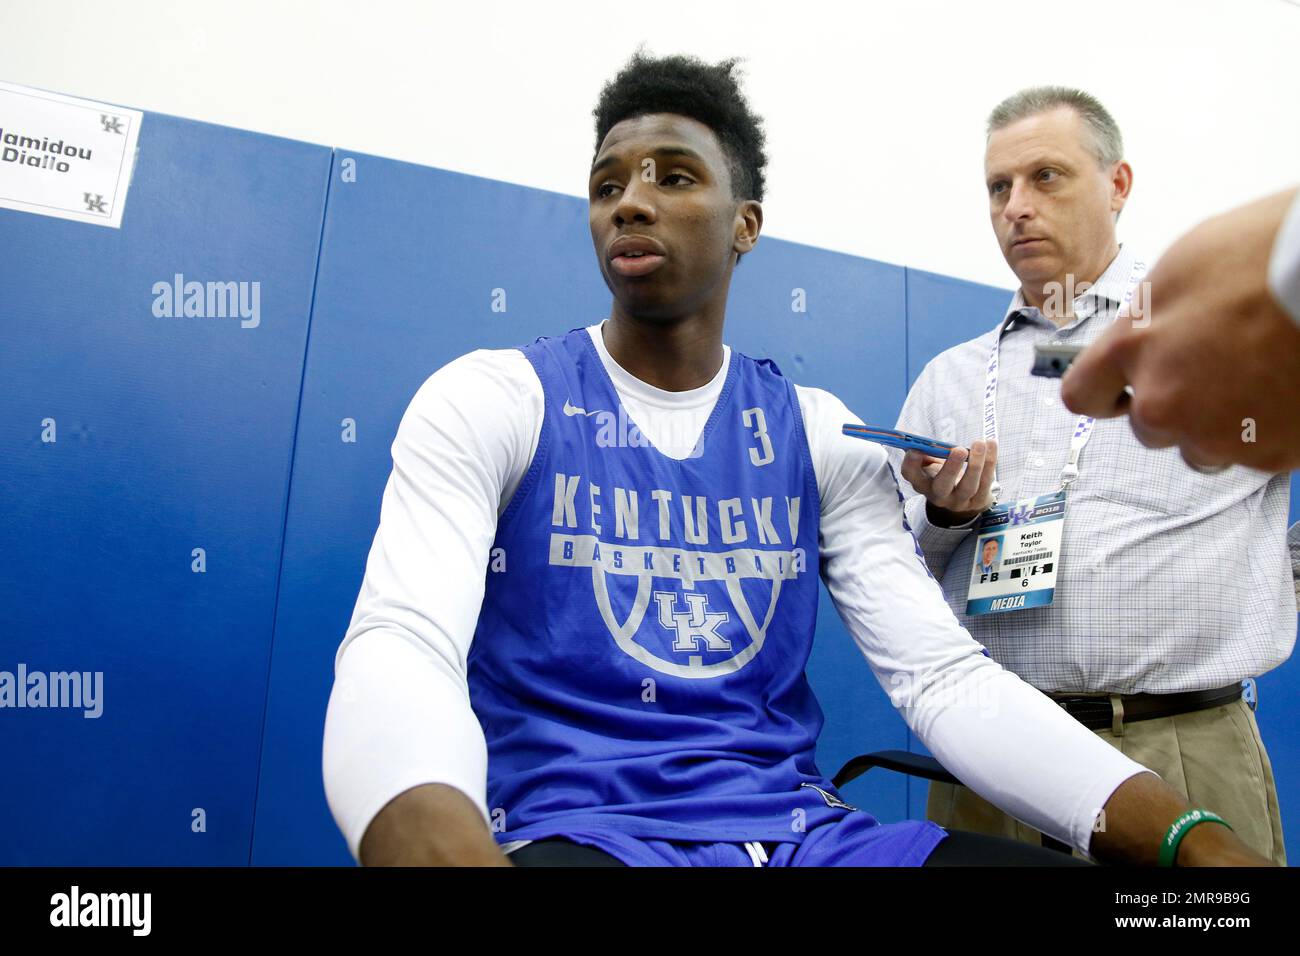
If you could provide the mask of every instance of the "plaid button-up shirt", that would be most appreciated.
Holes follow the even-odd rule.
[[[1079,462],[1080,477],[1071,485],[1054,603],[1048,607],[971,617],[964,612],[976,538],[970,528],[943,529],[927,521],[925,500],[901,479],[909,522],[957,617],[1000,663],[1043,691],[1134,693],[1166,693],[1218,687],[1265,672],[1288,658],[1296,637],[1295,573],[1287,543],[1289,477],[1237,466],[1210,476],[1188,469],[1176,449],[1147,449],[1135,439],[1125,418],[1099,420]],[[1074,300],[1074,319],[1060,328],[1016,294],[998,328],[942,353],[927,365],[908,394],[897,427],[966,446],[983,435],[983,399],[990,348],[1002,336],[996,405],[999,446],[997,472],[1003,503],[1057,491],[1077,418],[1061,403],[1059,380],[1030,375],[1035,343],[1048,342],[1085,345],[1095,340],[1119,311],[1136,257],[1123,247],[1097,283]]]

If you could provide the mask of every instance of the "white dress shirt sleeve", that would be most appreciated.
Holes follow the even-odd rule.
[[[335,657],[335,681],[327,710],[322,757],[326,799],[351,852],[359,861],[361,840],[371,821],[395,796],[420,784],[442,783],[462,791],[489,821],[486,805],[487,750],[483,732],[469,704],[467,658],[484,595],[486,570],[499,514],[515,491],[535,452],[544,409],[542,386],[526,357],[519,350],[479,351],[458,358],[430,376],[409,404],[392,445],[393,468],[383,494],[380,520],[351,622]]]
[[[952,554],[978,521],[979,515],[962,524],[948,528],[932,524],[928,518],[926,498],[901,477],[902,450],[890,448],[888,455],[906,499],[905,512],[910,526],[925,556],[926,563],[938,578],[942,578]],[[947,430],[938,427],[932,411],[936,406],[933,366],[927,365],[914,383],[905,401],[896,426],[899,430],[947,441],[964,441],[939,433]]]
[[[1270,291],[1295,321],[1300,325],[1300,190],[1299,188],[1273,244],[1268,273]]]
[[[880,682],[914,732],[946,768],[976,792],[1021,821],[1087,852],[1097,814],[1122,782],[1145,769],[1094,735],[1034,688],[997,664],[957,621],[918,554],[914,537],[906,530],[900,490],[882,447],[842,435],[841,424],[860,421],[837,397],[818,389],[798,388],[821,499],[821,555],[824,580],[841,618]]]

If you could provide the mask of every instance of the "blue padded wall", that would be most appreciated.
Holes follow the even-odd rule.
[[[1012,291],[910,268],[906,270],[907,290],[907,385],[909,389],[929,361],[947,349],[985,333],[996,325],[1003,315],[1012,295]]]
[[[254,864],[346,863],[351,860],[327,810],[320,779],[320,733],[332,679],[333,655],[349,621],[378,518],[382,491],[391,467],[390,446],[406,404],[429,374],[456,356],[479,347],[510,347],[596,321],[608,314],[610,299],[595,264],[583,200],[340,150],[326,217],[289,505],[253,857]],[[832,387],[856,410],[890,416],[903,397],[903,270],[766,238],[738,270],[729,308],[728,341],[740,350],[771,357],[793,378]],[[906,731],[826,600],[821,613],[811,676],[828,714],[818,758],[830,773],[848,756],[873,747],[905,747]],[[907,815],[902,779],[865,782],[854,797],[886,819]],[[344,183],[339,175],[343,157],[356,159],[356,181]],[[357,443],[341,442],[343,418],[357,421]],[[794,288],[804,289],[808,311],[791,311]],[[492,311],[494,289],[505,290],[506,312]]]
[[[0,865],[247,864],[290,460],[330,156],[329,149],[148,113],[143,123],[134,178],[120,231],[0,209],[0,453],[4,516],[0,523],[0,670],[103,672],[103,715],[90,720],[71,708],[0,711],[0,756],[11,775],[0,789]],[[260,282],[260,324],[243,329],[238,318],[160,318],[153,315],[154,282],[171,282],[177,272],[188,280]],[[206,551],[206,573],[191,571],[193,548]],[[42,442],[42,420],[56,421],[57,442]],[[191,830],[196,807],[206,813],[206,832]]]

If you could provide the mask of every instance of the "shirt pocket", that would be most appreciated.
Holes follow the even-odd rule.
[[[1096,421],[1093,434],[1080,459],[1081,484],[1086,481],[1089,494],[1106,501],[1158,514],[1185,515],[1205,506],[1207,500],[1218,493],[1216,487],[1231,471],[1219,476],[1204,475],[1193,470],[1183,461],[1177,448],[1150,449],[1142,445],[1132,433],[1126,417]]]

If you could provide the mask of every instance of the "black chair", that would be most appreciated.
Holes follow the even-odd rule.
[[[832,779],[833,785],[838,789],[875,767],[939,782],[961,785],[961,781],[951,774],[934,757],[898,750],[887,750],[857,756],[845,763]],[[1069,855],[1073,850],[1068,844],[1044,834],[1042,838],[1042,847]]]

